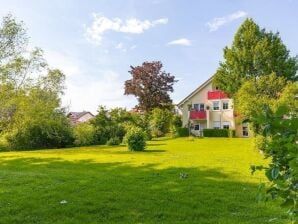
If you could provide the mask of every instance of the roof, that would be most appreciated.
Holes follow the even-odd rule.
[[[212,82],[213,76],[212,76],[202,84],[192,92],[190,94],[177,104],[179,108],[182,105],[188,100],[200,91],[206,86],[210,83]]]
[[[71,117],[70,116],[74,118],[74,119],[78,119],[83,116],[87,114],[89,114],[93,116],[94,116],[91,112],[85,111],[81,112],[69,112],[67,116],[67,117]]]

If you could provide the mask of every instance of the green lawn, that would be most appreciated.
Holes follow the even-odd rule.
[[[144,152],[128,152],[126,147],[122,146],[116,147],[98,146],[55,150],[46,150],[19,152],[0,152],[0,223],[72,223],[173,223],[287,223],[285,214],[277,202],[257,203],[255,199],[258,183],[266,178],[260,174],[251,176],[249,168],[250,164],[260,164],[264,163],[263,157],[256,151],[252,149],[251,139],[196,139],[192,142],[187,138],[153,141],[148,143],[148,149]]]

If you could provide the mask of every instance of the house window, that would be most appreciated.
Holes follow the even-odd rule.
[[[225,110],[229,109],[229,102],[225,101],[227,102],[223,102],[223,110]]]
[[[229,129],[230,127],[230,122],[226,121],[224,122],[223,123],[223,129]]]
[[[220,129],[220,121],[214,121],[213,124],[213,128],[216,129]]]
[[[220,101],[213,101],[213,109],[214,111],[218,111],[220,108]]]
[[[202,103],[198,103],[200,104],[194,104],[193,108],[195,109],[193,110],[200,111],[204,111],[204,104]]]
[[[201,125],[198,124],[194,125],[194,130],[200,130],[200,126]]]
[[[248,131],[248,127],[247,123],[243,123],[242,126],[242,136],[244,137],[248,137],[249,135]]]
[[[194,104],[193,107],[194,110],[198,110],[199,106],[199,104]]]

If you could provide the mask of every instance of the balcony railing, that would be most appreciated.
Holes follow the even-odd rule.
[[[208,100],[222,99],[229,98],[227,94],[226,95],[223,91],[217,90],[215,91],[208,91]]]
[[[205,109],[204,111],[199,111],[193,110],[191,111],[190,112],[190,119],[193,120],[206,120],[206,113]]]

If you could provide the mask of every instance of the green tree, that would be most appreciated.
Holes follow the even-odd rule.
[[[124,109],[120,108],[116,108],[111,110],[106,109],[104,106],[99,106],[98,113],[95,117],[91,122],[94,125],[96,134],[96,142],[99,144],[105,144],[111,139],[118,138],[121,142],[126,132],[125,129],[125,123],[131,120],[130,114]]]
[[[2,133],[5,133],[8,138],[8,142],[12,148],[37,148],[64,147],[72,143],[72,132],[69,123],[61,106],[61,94],[63,94],[64,86],[65,76],[60,70],[56,69],[50,70],[43,56],[42,49],[36,48],[31,51],[28,50],[28,39],[23,22],[17,22],[15,18],[10,15],[4,17],[0,29],[0,129]]]
[[[157,108],[153,109],[151,114],[150,117],[150,128],[151,126],[153,136],[158,137],[164,136],[167,133],[169,133],[171,127],[173,114],[172,113],[170,110],[164,109]]]
[[[288,50],[282,41],[278,33],[268,32],[264,29],[262,29],[251,19],[246,19],[236,33],[231,47],[224,47],[224,61],[220,63],[219,67],[215,74],[213,82],[217,86],[222,90],[230,94],[235,94],[246,80],[255,79],[264,75],[268,75],[274,73],[279,77],[284,77],[288,80],[296,81],[298,77],[297,75],[298,65],[297,57],[291,57]]]
[[[235,106],[235,110],[240,113],[242,117],[251,119],[259,116],[262,112],[264,106],[268,106],[271,110],[275,111],[280,106],[286,104],[294,112],[298,107],[298,103],[296,97],[298,93],[298,83],[296,82],[287,81],[285,77],[278,76],[274,73],[262,76],[256,80],[249,80],[243,83],[241,87],[234,96]],[[258,124],[253,122],[251,122],[253,128],[257,133]]]

